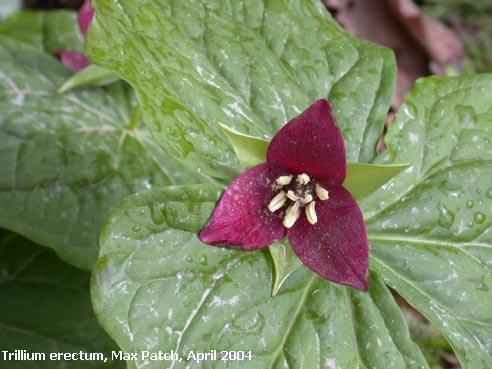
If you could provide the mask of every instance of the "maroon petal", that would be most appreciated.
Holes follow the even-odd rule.
[[[277,176],[288,174],[285,170],[277,166],[265,163],[250,169],[233,180],[226,190],[215,209],[207,226],[200,233],[198,238],[205,243],[215,245],[225,244],[232,245],[238,245],[245,249],[256,249],[265,247],[284,237],[286,232],[282,224],[281,209],[272,214],[267,208],[269,202],[276,194],[272,187]]]
[[[297,173],[305,173],[323,179],[334,185],[341,185],[345,179],[346,171],[346,158],[344,142],[342,134],[336,123],[329,104],[325,99],[317,101],[299,116],[288,122],[273,138],[268,148],[267,161],[271,163],[279,163]]]
[[[331,281],[348,285],[361,290],[368,290],[368,242],[363,217],[357,204],[348,191],[340,186],[330,191],[330,198],[325,201],[316,201],[316,208],[318,222],[314,225],[309,224],[305,216],[301,216],[293,228],[289,229],[288,234],[289,239],[295,252],[305,265],[324,278]]]
[[[83,36],[86,37],[87,32],[92,20],[95,10],[91,7],[90,2],[86,0],[80,9],[77,16],[80,30]]]
[[[69,69],[74,72],[78,72],[79,70],[83,69],[88,66],[90,62],[84,54],[79,52],[73,51],[65,50],[57,53],[62,63]]]

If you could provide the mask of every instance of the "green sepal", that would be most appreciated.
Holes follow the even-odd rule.
[[[266,161],[266,155],[269,142],[265,140],[241,133],[219,122],[219,126],[220,126],[230,142],[239,161],[244,168],[248,169]]]
[[[70,90],[78,87],[91,86],[105,86],[112,83],[116,82],[118,80],[118,76],[114,73],[98,66],[93,64],[92,64],[79,71],[72,76],[59,88],[58,93],[64,93]]]
[[[287,238],[282,239],[269,247],[269,251],[273,261],[274,267],[272,286],[272,297],[275,297],[283,284],[290,275],[302,265],[302,263],[293,250],[291,245]]]
[[[347,166],[347,174],[343,185],[352,195],[357,201],[361,200],[383,186],[384,184],[404,170],[411,166],[407,164],[384,165],[361,163],[349,163]]]

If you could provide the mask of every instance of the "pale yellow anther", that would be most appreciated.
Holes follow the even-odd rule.
[[[295,201],[299,200],[299,197],[291,190],[290,189],[287,193],[287,198],[295,202]]]
[[[291,175],[284,175],[286,176],[281,176],[276,179],[276,183],[281,186],[284,186],[290,184],[292,180],[293,176]]]
[[[307,194],[306,196],[305,194],[305,197],[300,199],[300,200],[303,204],[307,204],[311,202],[312,200],[313,202],[313,198],[311,194]]]
[[[286,212],[286,214],[283,221],[283,225],[287,228],[291,228],[293,226],[300,216],[300,202],[296,201],[293,205],[289,206]]]
[[[317,223],[317,217],[315,209],[315,201],[313,201],[308,204],[307,204],[305,208],[305,212],[308,222],[313,225]]]
[[[297,177],[297,182],[302,185],[305,185],[309,183],[310,182],[310,178],[307,174],[303,173],[304,174],[299,174]]]
[[[320,200],[324,201],[328,199],[329,199],[329,192],[325,189],[319,185],[317,184],[316,183],[315,190],[317,195]]]
[[[268,208],[270,212],[274,212],[281,208],[285,203],[287,199],[286,194],[284,191],[281,191],[272,199],[268,205]]]

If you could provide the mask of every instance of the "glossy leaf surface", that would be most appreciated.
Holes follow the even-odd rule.
[[[156,185],[161,186],[188,180],[193,177],[179,177],[172,162],[163,154],[144,126],[136,127],[130,116],[133,107],[131,90],[121,84],[106,91],[95,89],[59,94],[56,89],[69,77],[69,72],[54,58],[40,51],[7,38],[0,38],[0,149],[0,225],[23,235],[39,244],[51,247],[65,260],[77,266],[87,269],[91,268],[98,254],[98,235],[102,225],[110,210],[119,200],[130,194]]]
[[[173,1],[165,0],[146,2],[128,0],[116,2],[94,1],[96,19],[88,36],[87,51],[92,61],[116,73],[136,88],[145,121],[166,151],[185,160],[191,166],[210,175],[230,179],[239,173],[240,166],[218,123],[222,123],[242,133],[268,139],[287,121],[296,116],[319,98],[327,98],[332,102],[335,115],[345,134],[349,161],[368,161],[374,158],[376,142],[382,131],[384,116],[387,112],[394,81],[394,59],[388,50],[362,42],[347,35],[332,20],[320,2],[314,0],[266,2],[260,1],[236,1],[226,4],[216,0]]]
[[[492,144],[492,101],[488,98],[492,93],[492,75],[482,75],[473,77],[453,78],[432,78],[421,80],[407,97],[386,138],[387,152],[377,161],[381,163],[411,163],[412,167],[393,179],[362,202],[372,249],[372,266],[381,273],[385,281],[440,329],[455,351],[463,367],[471,369],[492,367],[492,295],[491,252],[492,236]]]
[[[184,368],[193,362],[185,360],[190,351],[227,350],[251,350],[253,359],[228,364],[235,368],[308,368],[326,366],[345,368],[363,367],[372,368],[427,368],[418,348],[411,340],[404,320],[390,293],[376,274],[372,274],[370,293],[362,293],[326,282],[302,266],[286,282],[275,298],[271,298],[272,264],[266,251],[243,252],[208,246],[198,241],[196,234],[206,221],[220,194],[220,189],[205,184],[192,187],[172,187],[147,191],[128,197],[116,208],[102,234],[101,256],[96,267],[92,292],[95,309],[103,325],[126,352],[146,350],[178,351],[183,358],[182,362],[129,362],[129,368]],[[212,367],[225,367],[226,362],[209,362]]]

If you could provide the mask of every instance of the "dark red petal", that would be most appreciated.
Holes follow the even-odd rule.
[[[80,30],[83,36],[86,37],[87,32],[92,20],[95,11],[91,6],[88,0],[86,0],[80,9],[77,16]]]
[[[304,214],[288,232],[289,239],[295,252],[304,264],[325,279],[338,283],[349,285],[361,290],[368,290],[368,242],[363,217],[356,202],[347,190],[340,186],[330,191],[329,200],[316,202],[316,210],[318,221],[315,225],[309,224]]]
[[[82,69],[88,66],[90,62],[84,54],[79,52],[64,50],[66,51],[61,51],[57,53],[62,63],[69,69],[74,72],[77,72]]]
[[[345,179],[346,171],[346,156],[343,136],[337,125],[329,104],[325,99],[317,101],[299,116],[288,122],[273,138],[268,148],[267,159],[268,163],[279,163],[297,173],[306,173],[312,176],[324,179],[333,185],[341,185]]]
[[[224,193],[214,211],[208,225],[200,233],[198,238],[205,243],[215,245],[227,244],[232,246],[238,245],[245,249],[256,249],[265,247],[284,237],[286,232],[282,224],[282,209],[272,214],[267,208],[269,202],[277,193],[271,188],[278,176],[288,174],[285,170],[277,166],[265,163],[250,169],[233,180]]]

